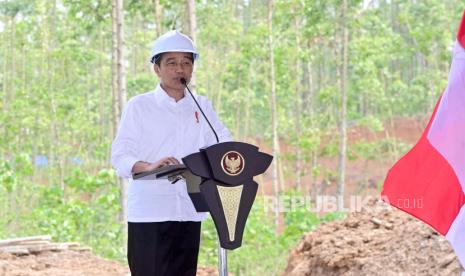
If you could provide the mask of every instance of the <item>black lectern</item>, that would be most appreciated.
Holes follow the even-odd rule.
[[[259,185],[254,181],[253,177],[264,173],[271,163],[273,158],[271,155],[259,151],[258,147],[250,144],[239,142],[223,142],[202,149],[181,159],[185,165],[173,165],[160,168],[151,171],[133,175],[133,179],[149,180],[160,178],[168,178],[173,184],[181,177],[185,178],[189,196],[198,212],[210,212],[217,230],[220,244],[220,265],[219,272],[221,276],[227,274],[226,259],[226,249],[232,250],[241,246],[246,221],[254,201]]]
[[[189,187],[188,190],[197,192],[188,193],[198,211],[207,211],[205,206],[211,214],[217,230],[221,247],[232,250],[241,246],[243,234],[247,218],[255,198],[258,189],[258,185],[253,179],[254,176],[264,173],[271,163],[273,157],[263,152],[259,152],[258,147],[246,143],[238,142],[225,142],[213,145],[207,148],[202,149],[198,152],[187,156],[183,158],[183,162],[192,174],[201,177],[201,181],[196,183],[188,183]],[[199,188],[195,187],[197,184]]]

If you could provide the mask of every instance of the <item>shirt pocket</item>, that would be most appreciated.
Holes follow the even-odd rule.
[[[199,111],[194,110],[190,110],[185,113],[183,123],[183,142],[184,140],[183,147],[184,155],[190,154],[199,150],[199,148],[203,147],[204,142],[204,138],[202,134],[203,132],[203,125],[202,120],[203,118]],[[196,120],[198,116],[198,121]],[[197,116],[195,112],[197,112]]]

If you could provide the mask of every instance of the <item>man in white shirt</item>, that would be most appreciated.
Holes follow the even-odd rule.
[[[168,164],[178,164],[182,157],[198,151],[202,147],[208,146],[216,143],[215,136],[192,99],[181,82],[182,77],[189,82],[192,75],[194,62],[199,56],[191,40],[177,31],[170,31],[156,40],[152,48],[151,59],[155,73],[161,81],[154,91],[138,95],[129,100],[123,112],[117,135],[112,145],[112,164],[119,176],[129,178],[130,182],[128,192],[128,262],[132,275],[138,276],[167,275],[195,275],[199,248],[201,221],[206,218],[206,213],[197,213],[188,195],[185,181],[178,181],[174,185],[165,180],[132,180],[132,174],[151,170]],[[195,95],[196,98],[218,135],[220,142],[231,141],[231,133],[220,121],[214,111],[210,102],[204,97]]]

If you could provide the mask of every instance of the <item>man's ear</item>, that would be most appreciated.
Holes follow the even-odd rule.
[[[154,63],[153,68],[153,69],[156,74],[156,75],[160,77],[160,68],[158,64]]]

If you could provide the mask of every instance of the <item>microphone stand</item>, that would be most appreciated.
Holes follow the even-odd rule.
[[[187,85],[187,83],[185,79],[183,78],[180,79],[181,83],[186,87],[192,98],[201,112],[203,116],[207,122],[214,134],[216,139],[217,143],[219,143],[219,139],[217,134],[213,127],[212,126],[210,122],[206,116],[204,112],[198,103]]]
[[[227,262],[227,253],[226,249],[222,248],[219,241],[219,237],[218,239],[218,267],[219,275],[222,276],[226,276],[228,275]],[[192,98],[201,112],[203,116],[213,132],[215,136],[217,144],[218,142],[219,144],[219,139],[217,134],[207,117],[195,98],[187,85],[187,82],[185,78],[181,78],[180,81],[187,89]]]

